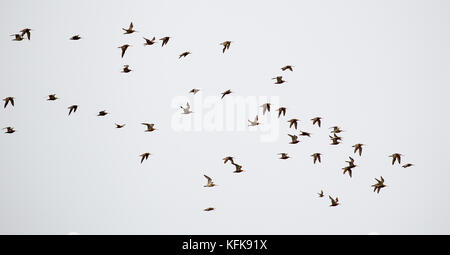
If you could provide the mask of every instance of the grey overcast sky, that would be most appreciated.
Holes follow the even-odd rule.
[[[450,234],[450,168],[448,162],[450,135],[448,131],[450,123],[450,1],[424,0],[217,1],[62,1],[2,0],[0,4],[0,98],[15,96],[15,107],[0,108],[0,127],[14,126],[17,133],[0,135],[0,234],[66,234],[70,232],[85,234],[365,234]],[[179,96],[189,98],[194,112],[190,118],[200,111],[203,103],[194,104],[194,97],[211,98],[228,89],[235,92],[227,97],[274,98],[288,108],[287,115],[279,120],[279,137],[273,142],[261,142],[260,131],[177,131],[172,121],[181,111],[174,103]],[[288,134],[298,133],[286,123],[289,118],[300,118],[299,129],[312,132],[311,138],[302,138],[299,144],[290,146]],[[335,124],[343,128],[343,143],[337,146],[329,146],[329,128]],[[12,42],[10,35],[26,27],[33,29],[30,41]],[[172,37],[167,45],[143,46],[143,37]],[[341,169],[351,154],[358,165],[351,180]],[[392,166],[388,155],[396,152],[403,153],[402,163],[414,163],[413,167],[404,169],[399,165]],[[246,172],[233,174],[234,166],[223,163],[221,158],[233,155]],[[316,193],[321,190],[340,199],[340,206],[329,208],[329,198],[319,199]],[[370,187],[382,175],[388,186],[377,195]],[[351,146],[356,143],[366,143],[362,157],[354,155]],[[203,174],[210,175],[219,186],[206,189]],[[157,132],[145,133],[141,122],[156,123]],[[125,36],[122,31],[132,20],[138,32]],[[323,153],[322,163],[313,165],[310,155],[316,152]],[[280,86],[274,85],[271,78],[281,74],[287,82]],[[118,47],[125,43],[132,44],[122,60]],[[313,126],[309,120],[316,116],[323,116],[322,127]],[[219,43],[228,40],[234,42],[224,55]],[[78,111],[69,117],[67,106],[79,104]],[[147,151],[153,154],[140,165],[139,155]],[[283,72],[279,69],[286,64],[294,65],[294,72]],[[279,152],[287,152],[292,158],[284,161],[277,158]],[[123,64],[129,64],[133,71],[127,74],[120,73]],[[53,102],[46,101],[46,95],[55,93],[60,99]],[[105,118],[95,116],[101,109],[110,112]],[[193,88],[202,88],[195,97],[187,92]],[[122,129],[114,129],[114,122],[128,124]],[[193,53],[179,60],[178,55],[186,50]],[[68,40],[75,34],[83,36],[78,42]],[[236,121],[246,121],[255,117],[250,114]],[[266,124],[259,108],[261,128]],[[211,206],[217,209],[208,213],[202,210]]]

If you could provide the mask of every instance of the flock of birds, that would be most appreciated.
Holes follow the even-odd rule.
[[[337,135],[344,131],[337,126],[333,126],[329,137],[331,141],[330,145],[338,145],[342,142],[342,137]],[[25,39],[31,40],[31,33],[32,29],[26,28],[17,33],[10,36],[14,37],[13,41],[21,41]],[[354,158],[349,155],[349,160],[345,161],[348,165],[342,168],[344,176],[347,172],[352,179],[352,170],[356,167]],[[376,183],[372,185],[373,191],[379,193],[381,189],[386,187],[384,178],[381,175],[379,179],[375,177]],[[244,171],[241,165],[237,164],[232,156],[228,156],[223,159],[225,165],[229,161],[235,168],[234,173],[240,173]],[[305,136],[310,137],[311,133],[301,130],[299,135],[287,134],[291,139],[290,145],[300,143],[299,136]],[[392,157],[392,166],[396,163],[401,164],[401,159],[403,155],[399,153],[394,153],[388,157]],[[364,144],[359,143],[352,146],[354,149],[354,153],[361,157]],[[15,98],[10,96],[3,99],[4,103],[4,109],[10,104],[14,108]],[[299,119],[294,118],[287,121],[289,124],[289,128],[293,128],[297,131]],[[146,127],[145,132],[152,132],[156,130],[154,123],[140,123]],[[314,164],[321,163],[321,153],[315,153],[311,155]],[[321,128],[322,117],[316,117],[311,119],[313,127],[315,125]],[[128,28],[122,28],[125,34],[132,34],[138,31],[134,30],[132,21]],[[232,41],[226,41],[221,43],[223,53],[230,49]],[[204,175],[207,181],[205,187],[209,188],[217,186],[209,176]],[[183,110],[182,114],[193,114],[188,101],[185,107],[179,106]],[[144,46],[150,46],[157,43],[156,38],[150,39],[143,37],[145,41]],[[261,104],[263,115],[271,110],[271,103]],[[334,198],[328,194],[332,207],[340,205],[338,197]],[[277,108],[278,118],[286,116],[286,107]],[[139,155],[141,164],[148,159],[151,153],[147,152]],[[125,44],[119,47],[121,50],[121,57],[123,58],[127,50],[131,45]],[[275,80],[275,84],[279,85],[286,82],[281,75],[271,79]],[[172,37],[166,36],[159,39],[161,42],[161,47],[165,46]],[[77,111],[79,105],[72,105],[68,107],[69,111],[68,116]],[[12,134],[17,131],[13,127],[9,126],[4,128],[6,134]],[[253,121],[248,120],[250,126],[255,126],[260,125],[257,115]],[[293,65],[287,65],[280,68],[283,72],[288,70],[293,72]],[[124,65],[121,73],[128,73],[132,71],[129,65]],[[284,152],[278,154],[282,160],[286,160],[290,158],[288,154]],[[55,94],[49,94],[47,100],[54,101],[59,98]],[[192,53],[187,51],[179,54],[179,59],[186,57]],[[221,93],[221,99],[233,92],[229,89]],[[83,38],[79,35],[74,35],[68,39],[76,41]],[[98,111],[98,116],[105,116],[109,113],[106,110]],[[402,165],[403,169],[413,166],[412,162]],[[126,124],[114,124],[117,129],[123,128]],[[323,190],[317,193],[320,199],[325,196]],[[188,92],[194,94],[201,90],[194,88]],[[215,210],[215,207],[208,207],[203,211],[210,211]]]

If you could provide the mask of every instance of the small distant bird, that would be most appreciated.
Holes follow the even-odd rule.
[[[351,179],[352,177],[352,168],[356,166],[347,166],[341,169],[345,170],[343,172],[344,176],[346,172],[348,172]]]
[[[8,104],[10,102],[13,107],[14,105],[14,99],[16,98],[12,97],[7,97],[2,100],[6,103],[4,103],[4,107],[5,109]]]
[[[127,44],[124,44],[124,45],[117,47],[121,49],[121,57],[123,58],[124,55],[126,51],[131,45]]]
[[[115,123],[117,129],[118,128],[119,129],[124,127],[126,124],[122,124],[122,125]]]
[[[287,65],[281,68],[282,71],[289,70],[292,72],[293,70],[292,66],[293,67],[292,65]]]
[[[179,60],[181,57],[185,57],[189,55],[190,54],[192,53],[188,51],[187,51],[185,52],[184,52],[179,55]]]
[[[129,68],[129,65],[124,65],[123,70],[120,72],[124,73],[128,73],[132,71],[133,70]]]
[[[331,205],[329,206],[333,207],[339,205],[339,201],[337,196],[334,200],[330,195],[329,197],[331,201]]]
[[[143,132],[151,132],[156,130],[158,129],[154,128],[154,125],[156,124],[150,123],[141,123],[141,124],[146,126],[147,129]]]
[[[297,122],[300,120],[298,119],[292,119],[288,121],[290,123],[289,128],[291,128],[294,124],[295,129],[297,129]]]
[[[291,157],[287,155],[289,154],[285,153],[279,153],[276,155],[280,155],[282,156],[278,159],[284,159],[285,160]]]
[[[222,99],[227,95],[232,93],[232,92],[229,88],[228,90],[222,93],[222,95],[221,99]]]
[[[6,129],[6,133],[5,131],[6,134],[11,134],[15,132],[16,132],[13,127],[7,127],[2,129]]]
[[[343,130],[341,130],[338,126],[334,126],[330,128],[334,129],[330,132],[335,134],[343,132]]]
[[[374,179],[378,182],[375,184],[371,186],[374,187],[374,192],[376,191],[378,193],[380,192],[381,188],[387,187],[386,186],[384,183],[385,180],[384,179],[381,175],[380,178],[382,180],[378,180],[377,178]]]
[[[319,163],[321,163],[321,155],[323,154],[319,153],[315,153],[310,156],[313,157],[313,163],[315,164],[318,159]]]
[[[81,39],[80,35],[75,35],[70,38],[68,39],[73,40],[77,40]]]
[[[58,97],[56,97],[56,94],[51,94],[49,95],[48,96],[47,102],[48,101],[54,101],[58,99]]]
[[[271,104],[270,103],[266,103],[260,106],[261,107],[263,108],[263,115],[264,115],[266,111],[270,112],[270,108]]]
[[[31,38],[31,32],[29,32],[33,29],[27,28],[24,29],[20,31],[21,33],[21,37],[24,37],[25,33],[26,35],[28,40],[32,39]]]
[[[216,209],[212,207],[207,207],[209,208],[204,209],[204,211],[211,211]]]
[[[183,109],[183,113],[181,114],[189,114],[194,112],[190,111],[190,106],[188,102],[187,101],[186,108],[182,107],[184,106],[180,106],[181,109]]]
[[[401,161],[401,158],[402,154],[398,153],[395,153],[391,155],[388,157],[392,157],[392,164],[393,166],[396,161],[397,160],[400,165]]]
[[[306,136],[310,137],[311,135],[311,133],[304,131],[300,131],[300,134],[298,135],[302,136]]]
[[[290,137],[292,141],[291,140],[290,144],[295,144],[299,143],[298,136],[294,135],[288,134]]]
[[[406,163],[408,164],[405,164],[401,167],[406,168],[413,166],[415,165],[411,163]]]
[[[242,171],[242,166],[233,162],[232,163],[235,167],[235,171],[232,173],[239,173],[244,171],[243,169]]]
[[[108,114],[109,113],[104,110],[103,110],[99,112],[97,116],[104,116]]]
[[[141,161],[141,165],[145,159],[146,161],[151,154],[148,152],[145,153],[144,153],[140,155],[141,159],[140,163]]]
[[[222,53],[223,51],[223,53],[230,48],[230,46],[232,42],[233,41],[226,41],[219,44],[223,46]]]
[[[24,39],[23,36],[22,36],[19,34],[13,34],[10,36],[14,36],[14,39],[11,40],[15,41],[22,41]]]
[[[167,44],[169,40],[171,37],[166,37],[168,36],[164,37],[158,40],[162,40],[162,47]]]
[[[286,108],[284,107],[279,107],[281,108],[277,109],[278,113],[278,119],[281,115],[282,113],[284,117],[286,113]]]
[[[358,152],[357,151],[359,152],[359,156],[361,156],[362,152],[362,146],[364,146],[364,144],[359,143],[357,144],[356,144],[352,146],[354,149],[354,153]]]
[[[281,84],[285,82],[282,78],[282,76],[278,76],[271,79],[275,80],[276,79],[275,85],[276,84]]]
[[[211,178],[206,175],[203,176],[207,179],[207,184],[203,186],[206,187],[212,187],[216,186],[212,180]]]
[[[257,114],[254,120],[255,121],[252,121],[248,120],[248,122],[251,123],[247,126],[256,126],[260,124],[258,121],[258,117]]]
[[[357,166],[354,164],[354,159],[353,158],[349,156],[350,161],[349,159],[349,161],[344,161],[350,165],[348,166],[352,168]]]
[[[155,38],[154,36],[151,40],[144,37],[143,38],[146,42],[145,41],[144,46],[151,45],[153,45],[154,44],[156,39]]]
[[[315,125],[317,123],[318,126],[321,127],[321,119],[323,118],[319,117],[316,117],[310,120],[314,123],[312,124]]]
[[[133,26],[133,22],[131,22],[128,29],[123,28],[121,29],[125,31],[124,34],[130,34],[136,32],[138,32],[132,28],[135,26]]]
[[[69,116],[72,112],[76,112],[76,111],[78,107],[78,105],[73,105],[68,107],[69,111],[69,115],[68,113]]]
[[[228,156],[224,158],[223,157],[224,163],[225,164],[229,161],[233,164],[234,163],[233,158],[234,157]]]
[[[324,197],[324,193],[322,189],[319,193],[317,193],[320,198]]]
[[[331,145],[336,145],[340,144],[340,142],[342,139],[342,137],[336,136],[336,135],[335,133],[333,137],[331,136],[329,136],[332,141]]]
[[[190,91],[189,92],[189,93],[193,93],[194,95],[201,90],[195,88]]]

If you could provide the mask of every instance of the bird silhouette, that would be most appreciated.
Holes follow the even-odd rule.
[[[156,38],[154,36],[151,40],[144,37],[143,38],[145,41],[144,46],[151,45],[152,45],[157,42],[155,42]]]
[[[133,22],[131,22],[128,29],[124,28],[121,29],[125,31],[124,34],[131,34],[135,32],[138,32],[132,28],[135,26],[133,26]]]
[[[278,76],[271,79],[276,80],[275,84],[281,84],[285,82],[282,77],[283,76]]]
[[[119,129],[124,127],[126,124],[121,124],[123,125],[115,123],[117,129],[118,128]]]
[[[395,162],[398,161],[398,164],[401,164],[401,158],[402,154],[398,153],[395,153],[391,155],[388,157],[392,157],[392,164],[393,166]]]
[[[6,107],[10,102],[13,107],[14,105],[14,99],[16,98],[12,97],[7,97],[2,100],[6,103],[4,103],[4,108],[6,108]]]
[[[194,95],[201,90],[195,88],[190,91],[188,92],[193,94],[194,94]]]
[[[146,130],[143,132],[152,132],[158,129],[154,128],[154,125],[156,124],[150,123],[141,123],[141,124],[146,126]]]
[[[72,112],[76,112],[76,111],[78,107],[78,105],[73,105],[68,107],[69,111],[69,115],[68,113],[69,116]]]
[[[204,211],[212,211],[216,209],[212,207],[207,207],[209,208],[204,209]]]
[[[290,144],[296,144],[300,142],[298,139],[298,136],[289,134],[287,135],[290,136],[291,140]]]
[[[232,42],[230,41],[226,41],[219,44],[223,46],[222,52],[225,53],[225,51],[229,49]]]
[[[330,128],[332,129],[334,129],[330,132],[335,134],[343,132],[343,130],[341,130],[338,126],[334,126]]]
[[[233,164],[234,163],[233,158],[234,157],[228,156],[224,158],[223,157],[224,163],[225,164],[229,161]]]
[[[221,99],[222,99],[227,95],[232,93],[233,92],[229,89],[227,90],[226,91],[222,93],[222,95]]]
[[[146,161],[151,154],[149,152],[145,152],[147,153],[144,153],[140,155],[141,159],[140,163],[142,164],[145,159]]]
[[[24,39],[23,36],[22,36],[19,34],[13,34],[10,36],[14,36],[14,40],[13,38],[12,41],[22,41]]]
[[[292,73],[293,69],[293,66],[291,65],[287,65],[281,68],[282,71],[290,70]]]
[[[315,164],[317,160],[320,164],[321,162],[321,155],[323,154],[319,153],[315,153],[310,156],[313,157],[313,163]]]
[[[296,130],[297,128],[297,124],[299,120],[300,119],[292,119],[288,121],[290,123],[289,127],[290,129],[293,125]]]
[[[383,188],[387,186],[384,183],[385,180],[384,179],[381,175],[380,178],[382,180],[378,180],[377,178],[374,179],[378,182],[375,184],[371,186],[375,188],[374,189],[373,191],[379,193],[382,187]]]
[[[124,65],[123,70],[120,72],[124,73],[128,73],[132,71],[133,70],[129,68],[129,65]]]
[[[7,128],[3,128],[3,130],[6,129],[6,133],[5,131],[6,134],[11,134],[17,131],[12,127],[5,127]]]
[[[20,36],[21,34],[21,37],[25,37],[23,36],[26,35],[28,40],[32,39],[31,38],[31,33],[32,29],[29,28],[25,28],[20,31],[21,32]]]
[[[287,153],[279,153],[276,155],[281,155],[279,159],[281,159],[285,160],[290,158],[290,155],[289,157]]]
[[[51,94],[49,95],[48,96],[47,102],[48,101],[54,101],[58,99],[58,97],[56,97],[56,94]]]
[[[252,121],[248,120],[248,122],[251,123],[247,126],[256,126],[260,124],[258,121],[258,117],[257,114],[254,120],[255,121]]]
[[[124,45],[117,47],[121,49],[121,57],[123,58],[126,51],[126,50],[130,47],[132,46],[128,44],[124,44]]]
[[[281,107],[277,109],[278,113],[278,117],[279,119],[282,113],[284,117],[286,113],[286,108],[285,107]]]
[[[81,39],[80,35],[75,35],[70,38],[68,39],[73,40],[80,40]]]
[[[312,124],[315,125],[317,123],[318,126],[321,127],[321,119],[323,118],[319,117],[316,117],[310,120],[314,123]]]
[[[319,193],[317,193],[319,197],[320,198],[324,197],[324,193],[322,189]]]
[[[362,152],[362,146],[364,146],[364,144],[359,143],[357,144],[356,144],[352,146],[354,149],[354,153],[358,152],[357,151],[359,152],[359,156],[361,156]]]
[[[181,114],[189,114],[194,112],[190,111],[190,106],[188,102],[187,101],[186,108],[182,107],[184,106],[180,106],[181,109],[183,109],[183,113]]]
[[[162,40],[162,47],[167,44],[169,40],[171,37],[166,37],[168,36],[164,37],[158,40]]]
[[[406,163],[408,164],[405,164],[401,167],[406,168],[413,166],[415,165],[411,163]]]
[[[261,107],[263,108],[263,116],[267,110],[268,113],[269,111],[270,113],[270,108],[271,104],[270,103],[266,103],[260,106]]]
[[[235,171],[232,173],[239,173],[244,171],[242,168],[242,166],[233,162],[232,163],[235,167]]]
[[[210,177],[206,175],[203,176],[207,179],[207,184],[203,186],[206,187],[212,187],[216,186]]]
[[[334,200],[330,195],[329,197],[331,201],[331,203],[330,207],[333,207],[339,205],[339,201],[337,196]]]
[[[99,112],[97,116],[107,116],[105,115],[110,114],[104,110],[103,110]]]
[[[304,131],[300,131],[299,137],[300,136],[306,136],[311,137],[311,133]]]
[[[179,60],[181,57],[185,57],[189,55],[190,54],[192,53],[188,51],[187,51],[185,52],[184,52],[179,55]]]

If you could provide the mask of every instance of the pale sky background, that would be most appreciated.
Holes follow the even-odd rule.
[[[365,1],[209,1],[0,1],[0,46],[1,56],[0,97],[15,96],[16,106],[0,110],[0,127],[13,126],[18,131],[12,135],[0,134],[0,234],[66,234],[74,231],[83,234],[365,234],[376,232],[382,234],[450,234],[450,168],[447,162],[450,118],[450,1],[381,0]],[[258,132],[176,132],[171,125],[172,116],[181,111],[170,106],[176,96],[193,97],[186,92],[195,87],[202,88],[202,97],[215,96],[229,88],[240,96],[275,96],[288,109],[287,116],[280,119],[280,139],[271,143],[260,142]],[[341,174],[348,156],[353,155],[351,146],[359,142],[366,144],[362,157],[355,156],[357,166],[352,179]],[[287,133],[295,133],[286,122],[289,118],[300,118],[300,129],[312,132],[312,137],[290,146]],[[335,125],[344,129],[342,144],[332,147],[328,139],[329,127]],[[404,154],[404,163],[415,163],[414,167],[403,169],[398,165],[392,166],[388,155],[396,152]],[[9,36],[26,27],[33,28],[31,41],[16,42]],[[295,65],[293,73],[283,73],[287,83],[277,87],[271,78],[282,73],[280,68],[287,64]],[[160,44],[144,47],[142,37],[173,37],[162,49]],[[224,165],[221,159],[232,154],[246,172],[233,174],[233,165]],[[316,193],[321,190],[341,200],[341,206],[329,208],[329,198],[318,199]],[[381,174],[389,185],[377,195],[370,187]],[[155,123],[158,131],[144,134],[141,122]],[[132,20],[138,33],[125,36],[120,28],[128,26]],[[203,174],[210,175],[219,186],[207,190]],[[310,155],[316,152],[324,153],[322,164],[313,165]],[[229,51],[222,55],[220,43],[226,40],[234,41]],[[323,116],[322,129],[311,125],[309,118]],[[121,60],[119,46],[125,43],[133,45]],[[154,154],[141,165],[138,155],[147,151]],[[69,117],[67,106],[78,103],[78,111]],[[61,98],[57,102],[47,102],[46,96],[55,93]],[[287,152],[293,158],[283,161],[278,159],[279,152]],[[126,74],[120,72],[123,64],[129,64],[133,72]],[[186,50],[193,53],[180,61],[178,55]],[[102,109],[111,113],[103,118],[95,116]],[[128,124],[122,129],[114,129],[114,122]],[[84,38],[78,41],[67,40],[78,33]],[[216,207],[215,211],[203,212],[209,206]]]

